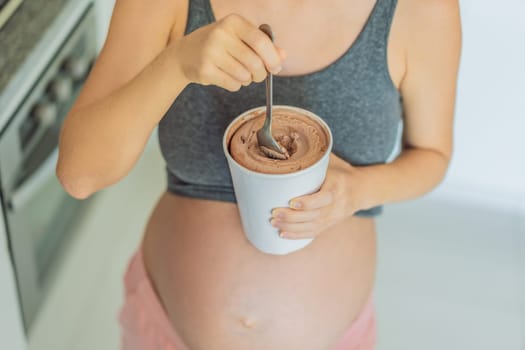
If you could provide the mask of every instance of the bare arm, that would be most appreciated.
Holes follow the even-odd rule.
[[[155,5],[148,5],[148,1],[136,0],[117,0],[107,39],[102,51],[93,68],[75,104],[67,117],[61,132],[57,170],[57,174],[61,182],[68,192],[79,198],[84,198],[99,189],[115,182],[126,174],[139,157],[151,132],[174,98],[183,89],[186,84],[176,65],[170,63],[165,55],[159,55],[166,46],[174,20],[175,6],[169,4],[176,2],[165,0],[154,1]]]
[[[459,12],[457,0],[431,0],[423,2],[416,0],[399,1],[406,16],[403,20],[408,24],[406,41],[406,72],[401,85],[401,93],[403,97],[405,126],[403,138],[404,147],[400,156],[390,164],[354,167],[332,153],[326,178],[320,190],[313,194],[293,199],[290,204],[291,208],[276,208],[272,213],[272,224],[279,228],[283,236],[291,239],[312,238],[362,209],[366,209],[389,202],[405,200],[419,196],[429,191],[441,182],[446,172],[452,152],[452,131],[456,89],[456,83],[461,42],[461,34]]]
[[[408,12],[411,19],[406,48],[407,70],[401,86],[401,93],[403,97],[404,119],[403,151],[397,159],[390,164],[359,168],[360,175],[367,178],[369,197],[363,201],[367,207],[417,197],[429,191],[439,184],[445,176],[452,152],[453,118],[455,105],[456,85],[461,43],[461,33],[458,0],[433,0],[418,4],[413,1],[406,2],[411,8]]]
[[[274,71],[280,66],[284,55],[263,32],[240,16],[230,15],[216,23],[205,26],[183,37],[180,22],[187,13],[180,8],[183,1],[163,0],[117,0],[106,43],[78,99],[66,119],[61,133],[57,176],[66,190],[76,198],[84,198],[95,192],[116,182],[127,174],[137,161],[152,131],[173,102],[189,82],[207,85],[212,84],[235,92],[243,85],[264,80],[267,68]],[[171,35],[176,24],[181,31],[175,38]]]

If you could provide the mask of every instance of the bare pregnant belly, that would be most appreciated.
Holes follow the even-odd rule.
[[[304,249],[284,256],[267,255],[256,250],[244,237],[236,204],[185,198],[164,193],[148,224],[144,241],[144,256],[146,268],[158,295],[175,329],[190,350],[266,350],[270,349],[305,350],[326,350],[334,347],[358,315],[371,293],[373,286],[375,266],[375,232],[373,219],[353,217],[323,233]]]

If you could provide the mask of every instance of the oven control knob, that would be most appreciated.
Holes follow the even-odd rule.
[[[64,67],[67,73],[72,77],[75,82],[83,79],[86,75],[89,69],[89,63],[88,59],[80,57],[69,57],[65,62]]]
[[[54,103],[50,102],[40,102],[35,105],[32,113],[33,117],[43,126],[50,126],[55,123],[58,116],[58,111],[57,107]]]
[[[49,91],[54,101],[61,102],[65,102],[72,96],[73,90],[73,82],[69,77],[65,76],[59,76],[52,81],[49,87]]]

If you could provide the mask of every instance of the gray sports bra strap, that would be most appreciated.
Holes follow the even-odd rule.
[[[188,34],[202,26],[209,24],[213,21],[213,16],[209,0],[189,0],[189,7],[186,27],[185,34]]]
[[[392,83],[389,74],[386,55],[388,38],[397,0],[377,0],[359,36],[345,54],[325,68],[313,73],[289,77],[274,76],[274,101],[278,104],[286,104],[301,107],[320,115],[331,128],[334,139],[334,153],[354,165],[368,165],[384,163],[389,159],[396,146],[399,126],[402,119],[402,106],[400,93]],[[190,197],[235,202],[235,198],[228,166],[221,147],[223,132],[234,117],[251,108],[264,105],[264,84],[252,84],[234,93],[215,86],[204,86],[191,83],[176,99],[159,124],[159,140],[168,171],[168,188],[171,192]],[[190,0],[185,34],[189,33],[214,21],[214,15],[209,0]],[[357,212],[357,216],[374,216],[381,212],[381,206]],[[208,141],[195,143],[195,139]]]

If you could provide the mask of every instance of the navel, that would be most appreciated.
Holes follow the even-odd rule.
[[[239,321],[242,326],[243,327],[247,329],[255,329],[256,325],[257,327],[257,322],[255,318],[250,317],[246,316],[244,316],[240,318]]]

